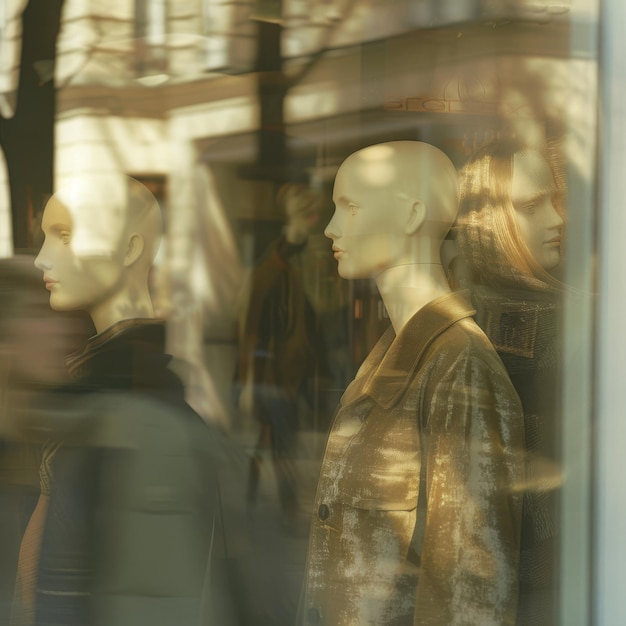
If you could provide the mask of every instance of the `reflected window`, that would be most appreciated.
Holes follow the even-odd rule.
[[[136,71],[139,76],[159,72],[164,72],[167,68],[166,36],[167,32],[168,0],[135,0],[135,32],[136,54]]]

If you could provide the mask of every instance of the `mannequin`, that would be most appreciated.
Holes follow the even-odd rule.
[[[473,320],[467,294],[451,294],[439,258],[440,246],[457,214],[458,184],[454,166],[439,149],[421,142],[401,141],[370,146],[348,157],[338,169],[334,189],[335,214],[326,228],[342,278],[374,278],[392,323],[373,349],[344,393],[333,423],[322,463],[313,517],[300,614],[301,624],[514,624],[517,598],[517,576],[521,501],[515,490],[522,477],[523,426],[519,401],[492,346]]]
[[[153,318],[154,314],[148,287],[148,275],[158,247],[162,229],[160,210],[155,198],[144,185],[133,179],[118,178],[113,181],[113,189],[104,189],[106,181],[99,177],[77,179],[71,186],[53,195],[45,207],[42,223],[45,241],[35,263],[44,273],[44,280],[49,291],[51,307],[57,310],[83,310],[89,313],[98,333],[124,319]],[[106,197],[112,197],[111,206],[96,206],[98,193],[106,193]],[[126,194],[120,187],[127,182]],[[109,212],[110,219],[106,219],[105,211]],[[94,212],[98,217],[94,224]]]
[[[216,596],[226,600],[227,592],[220,588],[220,572],[215,568],[209,589],[207,573],[213,545],[222,546],[216,464],[221,443],[184,400],[183,384],[169,368],[170,357],[165,352],[165,322],[155,319],[148,288],[148,276],[162,230],[159,205],[146,187],[130,177],[98,175],[80,177],[48,200],[42,220],[45,241],[35,263],[42,273],[52,309],[87,311],[97,331],[83,350],[67,359],[73,382],[48,394],[24,416],[24,430],[34,438],[46,434],[41,473],[45,475],[49,496],[42,533],[38,572],[35,606],[16,611],[12,624],[172,624],[231,623],[227,608],[214,602]]]
[[[520,595],[517,626],[539,626],[558,623],[559,537],[559,490],[562,480],[559,460],[560,416],[559,407],[562,353],[559,328],[563,286],[555,276],[561,262],[564,237],[564,218],[559,181],[545,155],[513,139],[489,143],[472,155],[462,169],[460,207],[456,231],[460,256],[454,263],[454,281],[469,289],[478,323],[493,343],[507,370],[521,401],[524,414],[528,477],[524,494],[520,562]]]
[[[45,285],[50,292],[50,306],[59,311],[86,311],[93,322],[96,332],[83,351],[68,358],[70,372],[82,386],[94,389],[149,390],[161,400],[171,392],[177,395],[180,382],[167,366],[171,358],[164,354],[165,327],[163,321],[155,319],[148,284],[149,273],[161,239],[162,223],[159,205],[149,190],[137,180],[124,176],[89,175],[75,178],[69,185],[53,195],[45,207],[41,226],[46,238],[34,264],[42,271]]]
[[[457,181],[454,169],[445,155],[431,146],[415,142],[393,142],[371,147],[348,158],[337,175],[333,194],[336,210],[325,231],[326,236],[332,239],[334,255],[338,262],[338,274],[344,278],[374,278],[395,330],[399,332],[410,317],[428,302],[450,291],[439,257],[440,246],[456,216]],[[438,176],[433,189],[419,184],[431,176]],[[376,210],[387,205],[389,210]],[[416,177],[415,170],[419,170],[420,178]]]
[[[561,201],[562,194],[545,155],[533,149],[526,149],[519,140],[503,140],[486,145],[469,158],[461,173],[461,199],[458,220],[458,244],[461,251],[460,258],[470,275],[484,284],[500,289],[509,287],[531,289],[535,291],[559,290],[561,285],[553,275],[560,265],[563,243],[564,212]]]

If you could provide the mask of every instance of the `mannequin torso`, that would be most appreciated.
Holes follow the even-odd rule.
[[[475,624],[500,626],[515,623],[521,501],[514,488],[522,476],[523,425],[519,401],[491,344],[473,320],[467,294],[450,294],[438,257],[441,243],[456,215],[457,195],[456,171],[445,155],[432,146],[418,142],[393,142],[364,149],[348,158],[338,171],[334,195],[336,211],[326,230],[343,278],[374,278],[393,324],[368,356],[344,394],[332,426],[321,469],[313,517],[300,614],[301,624]]]

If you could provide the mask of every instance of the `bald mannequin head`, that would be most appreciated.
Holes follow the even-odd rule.
[[[446,155],[434,146],[418,141],[397,141],[370,146],[351,155],[341,165],[336,176],[333,197],[336,210],[324,233],[332,239],[339,273],[343,278],[373,278],[390,267],[422,263],[440,263],[440,246],[456,217],[458,206],[458,182],[455,168]]]
[[[148,289],[148,275],[157,251],[162,231],[162,221],[158,203],[149,190],[135,179],[122,175],[90,175],[77,178],[52,196],[45,208],[41,225],[46,238],[35,263],[43,272],[52,308],[59,310],[84,310],[90,314],[98,332],[120,320],[141,317],[154,317]]]

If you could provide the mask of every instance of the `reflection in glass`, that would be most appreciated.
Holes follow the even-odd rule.
[[[559,420],[559,395],[561,356],[559,337],[562,283],[553,275],[562,261],[564,215],[562,204],[562,193],[547,157],[536,150],[527,149],[518,141],[499,141],[485,146],[472,156],[462,169],[461,196],[457,235],[461,256],[453,262],[453,281],[470,290],[477,321],[492,341],[508,372],[523,405],[527,456],[520,566],[520,596],[517,625],[557,623],[559,489],[562,480],[558,462]]]
[[[324,372],[324,351],[313,308],[304,287],[303,253],[312,230],[320,218],[320,197],[305,184],[292,182],[282,185],[277,195],[277,203],[285,222],[284,234],[273,242],[254,268],[251,279],[250,294],[244,321],[237,377],[240,387],[252,382],[252,401],[251,412],[260,425],[259,439],[252,459],[248,495],[250,505],[256,504],[263,452],[270,449],[278,486],[278,493],[285,527],[292,531],[299,531],[299,482],[295,462],[298,432],[313,408],[314,377]]]
[[[13,611],[15,619],[23,607],[32,619],[36,579],[32,575],[38,560],[37,537],[41,536],[36,528],[41,517],[32,512],[40,496],[40,481],[38,476],[42,447],[30,437],[24,437],[22,420],[34,401],[52,388],[67,383],[68,376],[64,360],[66,354],[76,348],[83,339],[88,327],[76,314],[61,315],[50,310],[47,293],[43,288],[40,274],[33,265],[33,257],[25,256],[0,260],[0,299],[3,303],[0,312],[0,552],[3,556],[0,571],[0,623],[8,623],[14,596]],[[47,496],[43,496],[38,506],[37,514],[47,508]],[[25,541],[19,550],[25,531],[35,542]],[[32,513],[33,521],[27,526]]]
[[[41,450],[39,498],[21,540],[12,621],[13,626],[40,624],[144,623],[161,624],[236,623],[222,568],[213,564],[214,544],[225,545],[217,468],[229,447],[185,402],[183,385],[170,366],[171,356],[165,353],[165,321],[155,318],[147,281],[162,232],[161,210],[152,193],[140,182],[124,175],[81,175],[51,197],[41,218],[45,239],[35,263],[43,274],[41,289],[50,291],[50,306],[57,311],[86,311],[97,330],[80,351],[66,358],[71,380],[36,394],[20,413],[19,430]]]
[[[293,625],[307,548],[305,520],[292,512],[311,510],[332,408],[391,320],[396,332],[409,326],[413,307],[391,297],[390,288],[412,278],[410,270],[389,272],[378,287],[369,270],[392,263],[405,264],[404,237],[380,188],[389,172],[383,158],[389,146],[362,155],[368,195],[355,209],[357,221],[372,204],[386,207],[358,226],[359,243],[347,245],[349,234],[337,219],[331,226],[337,259],[322,231],[323,216],[302,250],[276,244],[285,222],[276,205],[277,189],[288,180],[299,180],[329,196],[339,163],[364,146],[397,140],[422,140],[441,147],[458,167],[479,147],[496,137],[522,137],[529,150],[483,160],[470,175],[480,220],[467,228],[463,255],[453,262],[455,280],[470,289],[476,317],[499,352],[524,403],[528,449],[534,449],[525,504],[548,522],[525,527],[524,542],[533,549],[554,523],[563,526],[563,622],[570,626],[586,618],[589,545],[586,530],[590,510],[589,415],[593,362],[592,301],[566,308],[568,365],[563,379],[566,428],[562,437],[558,418],[560,277],[567,275],[568,292],[587,291],[596,278],[590,245],[597,231],[593,197],[597,86],[597,0],[113,0],[4,0],[0,15],[0,135],[7,166],[0,167],[0,255],[36,251],[42,209],[55,189],[63,192],[83,172],[94,199],[72,213],[70,245],[63,248],[77,288],[64,291],[62,281],[37,282],[44,298],[58,308],[95,304],[123,275],[106,240],[125,228],[112,203],[126,174],[148,185],[164,209],[166,232],[157,265],[149,271],[154,315],[168,320],[145,325],[167,334],[166,348],[184,385],[186,402],[209,423],[227,428],[240,452],[237,475],[221,493],[227,536],[225,542],[236,585],[241,623],[257,626]],[[45,363],[55,326],[33,324],[26,315],[12,329],[16,338],[31,328],[31,341],[9,349],[12,365],[31,376]],[[564,229],[559,175],[553,181],[539,146],[552,137],[565,138],[570,199],[567,235],[576,250],[563,270]],[[314,314],[312,343],[295,358],[282,341],[301,325],[292,323],[296,297],[303,294]],[[546,568],[521,591],[543,595],[538,605],[521,600],[537,622],[550,622],[555,569]],[[569,482],[563,487],[564,515],[550,519],[557,493],[537,482],[560,485],[559,448],[562,440]],[[287,265],[276,290],[262,286],[263,268],[275,251]],[[263,384],[263,378],[303,378],[307,379],[294,404],[283,389]],[[385,449],[395,459],[405,439],[414,454],[415,427]],[[445,288],[437,243],[425,260]],[[331,528],[337,506],[325,501],[316,507]],[[149,302],[139,295],[143,313],[129,303],[124,315],[152,315]],[[245,520],[237,519],[248,489],[255,503]],[[489,201],[494,211],[481,211],[483,199],[494,192],[511,202]],[[441,296],[420,282],[424,303]],[[126,363],[105,368],[124,379]],[[358,448],[374,472],[377,458]],[[451,255],[458,254],[453,236],[445,236]],[[328,372],[313,363],[324,352]],[[42,253],[49,257],[52,231]],[[144,367],[144,383],[155,371]],[[166,358],[159,342],[156,359]],[[159,180],[160,195],[149,182]]]

